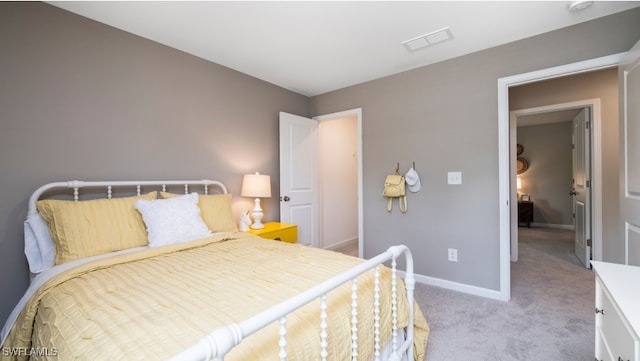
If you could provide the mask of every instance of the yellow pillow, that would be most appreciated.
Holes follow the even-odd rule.
[[[232,194],[217,194],[207,195],[199,194],[198,199],[198,205],[201,212],[201,216],[208,227],[212,232],[237,232],[238,229],[232,213],[231,206]],[[172,198],[180,195],[166,192],[161,192],[162,198]]]
[[[146,228],[140,214],[134,207],[134,203],[139,199],[152,200],[158,198],[155,191],[141,196],[88,200],[84,201],[42,200],[37,202],[37,208],[48,224],[51,235],[55,245],[56,252],[55,265],[87,257],[135,247],[144,246],[148,244]]]

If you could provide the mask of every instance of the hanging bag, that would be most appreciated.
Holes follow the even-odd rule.
[[[398,198],[399,206],[401,212],[404,213],[407,211],[407,204],[405,184],[405,178],[396,171],[396,173],[387,176],[385,180],[384,187],[382,195],[388,198],[387,208],[388,212],[392,212],[393,202],[393,198]]]

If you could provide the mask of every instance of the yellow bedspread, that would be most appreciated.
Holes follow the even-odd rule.
[[[1,360],[27,359],[30,353],[31,359],[128,360],[167,359],[193,344],[217,327],[244,320],[359,263],[359,259],[334,252],[267,240],[242,233],[213,237],[189,243],[151,249],[87,263],[53,277],[40,288],[24,308],[2,348]],[[287,318],[289,360],[319,360],[319,304],[315,301]],[[350,360],[351,288],[346,285],[329,294],[329,360]],[[359,298],[358,321],[359,359],[371,360],[373,352],[373,277],[372,272],[359,279]],[[249,337],[227,355],[226,360],[275,360],[278,353],[278,325],[274,324]],[[414,347],[417,361],[423,359],[429,329],[421,312],[416,305]],[[390,305],[390,271],[384,267],[381,278],[381,304]],[[407,324],[407,303],[403,291],[399,300],[399,327]],[[390,309],[383,306],[382,323],[387,326],[382,334],[382,343],[390,338]]]

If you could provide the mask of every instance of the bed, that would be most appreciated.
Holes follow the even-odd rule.
[[[231,209],[231,196],[224,185],[216,180],[193,181],[82,182],[76,181],[50,183],[39,188],[31,195],[25,229],[25,251],[32,274],[31,285],[2,328],[0,360],[54,359],[129,360],[169,359],[180,360],[333,360],[424,359],[429,329],[423,314],[413,300],[414,279],[410,252],[405,246],[395,246],[377,257],[367,260],[301,245],[267,240],[238,230]],[[405,271],[397,270],[397,260],[405,256]]]

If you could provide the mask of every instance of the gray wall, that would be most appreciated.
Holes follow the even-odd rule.
[[[518,127],[517,132],[517,142],[523,146],[524,150],[521,156],[526,159],[529,164],[528,170],[518,176],[523,184],[519,194],[529,194],[534,204],[534,223],[552,226],[573,226],[573,219],[572,198],[569,193],[572,185],[572,121],[558,123]]]
[[[30,193],[43,183],[72,179],[90,180],[215,178],[227,183],[232,194],[238,195],[243,174],[256,171],[273,175],[272,193],[278,194],[278,115],[280,111],[308,116],[309,98],[195,57],[44,4],[0,2],[0,250],[0,323],[4,321],[28,284],[28,270],[23,251],[22,226]],[[262,200],[267,220],[279,219],[279,202],[274,198]]]
[[[410,246],[416,259],[416,271],[420,274],[493,290],[499,290],[498,130],[497,82],[499,78],[626,51],[640,38],[640,8],[454,59],[332,92],[312,98],[314,114],[325,114],[359,107],[363,109],[364,219],[364,255],[369,257],[400,241]],[[402,170],[406,171],[413,160],[422,178],[422,191],[408,196],[409,210],[407,214],[387,213],[380,193],[385,174],[393,171],[396,163],[400,161]],[[463,185],[447,185],[447,171],[462,171]],[[458,248],[459,263],[447,262],[447,248]]]
[[[510,104],[510,110],[522,109],[589,99],[599,98],[601,102],[601,127],[602,163],[602,206],[603,222],[602,226],[603,234],[603,261],[624,262],[624,243],[620,234],[619,185],[620,162],[619,139],[618,79],[617,68],[612,68],[599,71],[558,78],[511,88],[509,92]]]
[[[67,179],[140,179],[216,177],[229,185],[232,193],[238,195],[242,174],[254,171],[272,175],[272,191],[278,194],[278,149],[277,120],[279,111],[310,116],[363,107],[365,255],[370,256],[401,240],[414,249],[417,273],[490,289],[498,289],[498,235],[497,78],[624,51],[640,37],[640,8],[632,11],[333,92],[310,99],[206,61],[43,4],[0,2],[0,176],[0,320],[4,320],[28,284],[27,267],[22,250],[22,223],[29,194],[42,183]],[[421,176],[423,191],[409,195],[409,211],[406,215],[388,214],[380,194],[385,174],[394,170],[397,161],[405,172],[414,160]],[[268,219],[278,219],[278,202],[273,198],[262,202]],[[446,186],[446,171],[463,171],[463,185]],[[448,247],[459,248],[459,263],[445,261]]]

